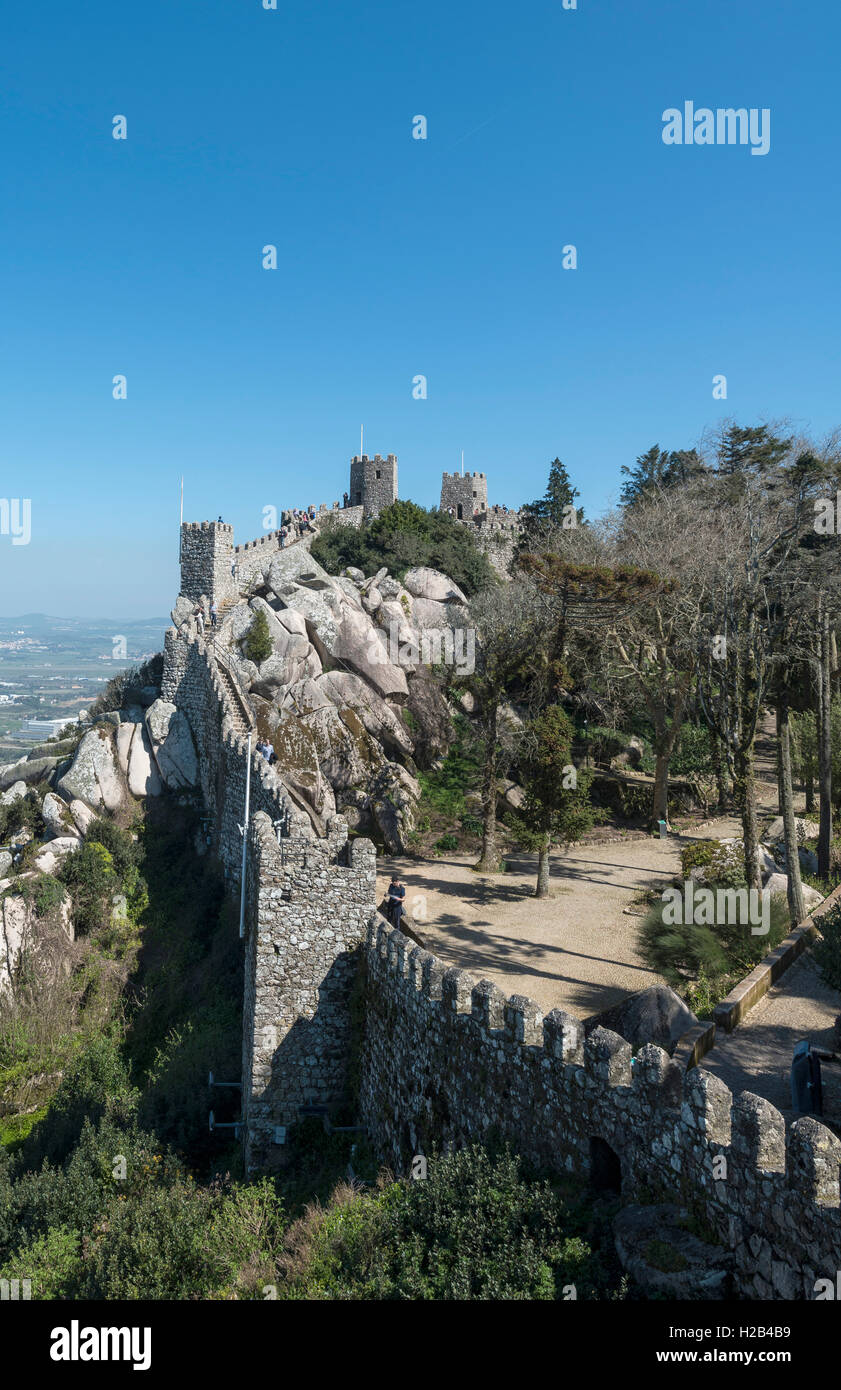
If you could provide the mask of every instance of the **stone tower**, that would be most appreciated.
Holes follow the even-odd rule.
[[[219,603],[235,591],[231,571],[233,552],[233,529],[231,525],[220,522],[182,523],[180,560],[181,578],[181,594],[197,601],[203,594]]]
[[[475,515],[483,515],[488,510],[487,478],[485,474],[475,472],[471,474],[444,473],[442,479],[440,507],[442,511],[448,511],[451,506],[457,520],[472,521]]]
[[[364,455],[352,457],[350,472],[350,506],[363,506],[363,516],[366,521],[375,517],[385,508],[398,499],[397,457],[393,454],[384,459],[378,454],[372,459]]]

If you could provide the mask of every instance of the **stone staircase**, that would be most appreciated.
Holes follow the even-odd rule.
[[[239,693],[225,662],[216,652],[216,666],[219,678],[226,695],[229,713],[236,732],[245,735],[252,731],[254,726],[252,721],[247,720],[242,707],[242,698]]]

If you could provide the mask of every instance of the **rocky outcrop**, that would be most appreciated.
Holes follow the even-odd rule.
[[[453,740],[454,733],[451,715],[438,682],[425,666],[421,666],[408,678],[408,695],[406,711],[414,742],[414,757],[417,764],[426,770],[446,754]]]
[[[81,847],[82,841],[80,836],[74,834],[55,838],[48,842],[36,856],[34,860],[34,867],[36,871],[48,874],[54,874],[60,866],[64,858],[75,852]]]
[[[66,803],[53,793],[46,793],[42,805],[42,815],[47,833],[53,838],[57,837],[78,836],[78,831]]]
[[[415,827],[415,815],[421,792],[419,784],[406,769],[395,763],[388,763],[375,777],[369,793],[368,804],[374,821],[380,832],[387,852],[391,854],[403,854],[408,847],[408,836]]]
[[[405,724],[381,697],[360,677],[350,672],[333,671],[323,674],[315,683],[318,691],[324,694],[327,700],[338,709],[351,709],[356,713],[366,730],[386,748],[407,756],[413,753],[413,743]]]
[[[159,795],[163,788],[163,782],[155,758],[145,722],[122,723],[116,734],[117,754],[121,769],[126,778],[131,795],[138,798]]]
[[[77,830],[83,837],[87,835],[90,828],[96,819],[95,813],[80,800],[75,799],[70,802],[69,808],[70,813]]]
[[[53,909],[46,920],[39,919],[32,901],[22,895],[10,894],[0,900],[0,995],[14,996],[21,967],[25,958],[42,979],[48,978],[64,966],[64,951],[74,935],[70,911],[70,899],[66,894],[57,908]]]
[[[162,782],[170,789],[191,788],[198,783],[198,764],[194,742],[186,716],[173,705],[159,698],[146,711],[145,724],[155,763]]]
[[[17,783],[22,782],[28,787],[47,780],[62,760],[56,756],[40,756],[36,758],[24,758],[13,764],[3,765],[0,769],[0,792],[5,792],[15,787]]]
[[[11,785],[7,791],[3,792],[0,796],[0,805],[7,806],[13,803],[26,795],[28,789],[26,782],[22,780],[18,780]]]
[[[405,673],[390,662],[386,645],[380,632],[363,606],[355,585],[348,579],[344,585],[332,577],[306,552],[299,553],[296,546],[274,558],[267,572],[269,589],[283,607],[277,610],[277,621],[283,626],[283,612],[296,615],[299,624],[303,622],[307,637],[314,648],[324,669],[347,668],[364,678],[380,696],[403,699],[407,693]],[[290,683],[306,674],[319,674],[315,670],[290,676]]]
[[[453,601],[464,605],[468,602],[460,588],[443,573],[430,567],[418,566],[407,571],[404,580],[404,587],[414,598],[445,603]]]
[[[597,1026],[608,1029],[628,1041],[635,1051],[648,1043],[653,1043],[671,1055],[681,1036],[697,1025],[698,1020],[680,997],[666,984],[655,984],[626,998],[616,1005],[587,1020],[584,1031],[588,1034]]]
[[[77,749],[70,768],[60,777],[55,788],[65,801],[80,800],[93,809],[98,810],[104,807],[107,811],[116,811],[128,802],[128,786],[117,757],[113,730],[101,726],[90,730],[84,735]]]

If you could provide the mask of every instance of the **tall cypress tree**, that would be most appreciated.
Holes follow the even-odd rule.
[[[584,509],[575,507],[575,501],[581,494],[574,488],[565,466],[557,456],[551,463],[546,491],[541,499],[524,505],[521,509],[521,517],[525,526],[525,548],[531,548],[538,538],[570,524],[571,513],[570,508],[574,509],[577,525],[584,522]]]

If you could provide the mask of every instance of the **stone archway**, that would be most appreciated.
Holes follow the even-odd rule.
[[[607,1142],[598,1136],[591,1136],[589,1141],[590,1149],[590,1184],[596,1192],[621,1194],[622,1182],[621,1163],[619,1157]]]

